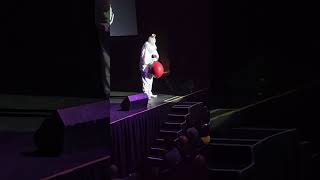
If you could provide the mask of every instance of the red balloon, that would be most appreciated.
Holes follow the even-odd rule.
[[[152,69],[153,75],[157,78],[159,78],[163,75],[164,71],[163,65],[159,62],[157,61],[156,60],[153,64]]]

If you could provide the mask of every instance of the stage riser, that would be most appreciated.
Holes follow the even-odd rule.
[[[297,164],[299,155],[298,152],[298,140],[297,131],[293,129],[285,130],[247,128],[234,128],[236,129],[231,129],[227,132],[225,137],[218,137],[217,141],[214,137],[209,145],[209,161],[208,165],[211,178],[219,180],[227,180],[231,177],[237,179],[270,179],[274,178],[279,179],[298,179],[299,170]]]

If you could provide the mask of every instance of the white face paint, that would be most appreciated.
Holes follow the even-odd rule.
[[[150,37],[149,36],[148,41],[149,43],[153,45],[155,45],[156,41],[156,38]]]

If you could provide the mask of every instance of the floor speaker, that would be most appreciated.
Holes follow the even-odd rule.
[[[128,111],[134,109],[146,108],[148,104],[148,98],[147,94],[143,93],[139,93],[141,94],[130,95],[128,96],[122,101],[121,106],[122,110]]]
[[[94,149],[103,149],[107,150],[110,140],[109,124],[110,122],[110,110],[109,101],[100,101],[98,102],[71,107],[57,109],[53,116],[46,119],[44,121],[34,135],[34,141],[37,148],[40,152],[59,155],[59,154],[64,153],[85,152]]]

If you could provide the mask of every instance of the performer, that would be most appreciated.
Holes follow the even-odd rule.
[[[144,44],[141,51],[140,64],[140,68],[142,76],[142,91],[147,94],[149,99],[157,97],[157,95],[154,95],[152,92],[153,77],[154,77],[151,70],[153,62],[156,61],[158,61],[159,57],[159,55],[157,51],[156,40],[156,35],[154,34],[152,34]]]
[[[104,92],[107,98],[108,97],[110,96],[110,27],[113,21],[114,17],[110,3],[110,0],[95,0],[95,22],[98,30],[99,40],[100,45],[102,54],[103,82]]]

